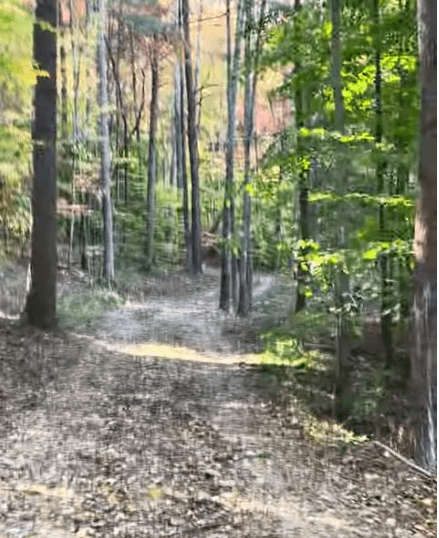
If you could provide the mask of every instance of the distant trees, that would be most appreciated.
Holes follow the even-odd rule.
[[[34,36],[34,62],[43,73],[38,75],[35,90],[35,113],[32,133],[33,143],[33,169],[32,212],[33,218],[31,264],[31,283],[25,310],[30,324],[43,328],[51,328],[56,322],[56,280],[57,264],[56,235],[56,116],[57,93],[56,86],[57,54],[56,41],[57,13],[57,0],[37,0],[35,11]]]

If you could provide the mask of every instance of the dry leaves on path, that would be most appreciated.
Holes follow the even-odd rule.
[[[292,404],[273,404],[264,375],[256,370],[229,365],[126,355],[88,338],[60,333],[47,335],[10,322],[0,321],[0,536],[32,537],[155,537],[181,536],[270,538],[295,537],[415,537],[434,536],[428,528],[434,524],[435,486],[371,443],[342,455],[326,446],[315,446],[306,440],[300,416]]]

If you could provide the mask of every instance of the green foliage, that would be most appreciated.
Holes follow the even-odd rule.
[[[32,31],[33,19],[31,13],[21,0],[7,0],[0,3],[0,224],[6,228],[11,238],[21,240],[30,234],[30,201],[28,191],[28,180],[30,173],[30,156],[31,150],[30,119],[31,89],[38,73],[32,67]]]
[[[116,203],[115,210],[115,225],[116,251],[121,269],[134,263],[140,268],[144,267],[145,262],[146,220],[146,193],[147,189],[145,176],[134,159],[130,165],[130,170],[128,178],[129,186],[129,197],[127,205],[123,200]],[[180,259],[183,242],[182,232],[181,199],[181,193],[171,187],[164,187],[162,183],[158,183],[156,190],[155,231],[155,269],[166,269],[177,263]]]
[[[4,0],[0,5],[0,99],[15,110],[20,110],[29,97],[29,90],[35,84],[37,72],[32,67],[32,31],[33,19],[30,11],[21,0]]]
[[[58,299],[57,308],[57,314],[61,325],[66,328],[71,329],[93,329],[101,320],[106,311],[116,308],[123,304],[124,300],[117,293],[105,289],[95,288],[91,288],[88,292],[62,296]]]

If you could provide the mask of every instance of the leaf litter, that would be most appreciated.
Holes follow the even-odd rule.
[[[171,287],[172,278],[155,297],[151,291],[140,304],[133,303],[106,314],[93,336],[59,330],[48,334],[7,319],[0,320],[0,538],[18,536],[23,538],[120,537],[296,538],[301,537],[427,537],[435,535],[436,482],[419,475],[378,446],[368,442],[342,453],[330,445],[315,445],[307,439],[291,386],[284,398],[278,398],[281,387],[257,368],[242,368],[243,354],[257,350],[257,343],[249,337],[251,325],[265,320],[258,311],[249,322],[217,312],[217,281],[212,272],[182,288],[182,276]],[[278,283],[262,277],[257,308]],[[163,358],[159,352],[164,344],[182,356]],[[185,350],[192,350],[191,357],[184,357]]]

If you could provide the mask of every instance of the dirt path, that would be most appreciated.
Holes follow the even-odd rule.
[[[254,295],[255,311],[249,319],[241,319],[232,314],[227,314],[219,310],[219,271],[208,267],[199,279],[194,280],[184,275],[158,281],[156,286],[150,288],[142,303],[132,301],[122,308],[107,313],[95,334],[103,340],[137,345],[139,350],[152,349],[142,344],[162,343],[187,348],[212,356],[236,355],[257,350],[258,346],[251,330],[255,325],[266,322],[269,316],[273,323],[290,310],[292,298],[292,290],[282,284],[281,277],[272,275],[256,275],[254,279]],[[272,310],[267,312],[265,307],[269,303]]]
[[[288,403],[276,404],[279,387],[276,378],[249,367],[213,361],[215,353],[224,357],[248,349],[240,340],[247,331],[245,326],[234,328],[235,318],[219,314],[204,302],[208,297],[215,306],[215,275],[207,274],[197,284],[178,278],[157,284],[144,305],[133,305],[108,313],[94,337],[59,333],[49,335],[0,319],[0,537],[42,538],[107,537],[134,538],[187,537],[226,538],[345,538],[349,537],[400,538],[434,536],[428,529],[428,519],[434,520],[435,486],[371,443],[344,454],[328,446],[313,446],[306,438],[302,420],[291,397]],[[204,353],[171,361],[150,354],[120,352],[128,346],[150,345],[152,341],[172,343],[179,338],[180,344],[210,354],[211,361],[203,361]],[[263,320],[266,298],[269,310],[283,294],[271,294],[274,281],[261,279],[259,321]],[[181,291],[172,298],[172,286]]]

